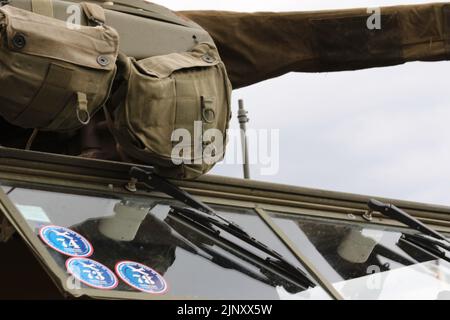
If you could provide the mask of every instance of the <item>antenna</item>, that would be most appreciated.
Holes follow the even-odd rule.
[[[246,123],[249,122],[249,118],[247,116],[248,112],[244,108],[244,103],[243,99],[239,99],[238,101],[239,107],[238,114],[238,118],[240,126],[240,132],[242,149],[243,163],[243,170],[244,178],[246,179],[250,179],[249,157],[248,154],[248,141],[246,133]]]

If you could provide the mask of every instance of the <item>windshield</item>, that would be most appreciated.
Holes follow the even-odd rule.
[[[122,198],[96,197],[56,192],[17,188],[4,188],[10,198],[37,238],[42,243],[57,265],[67,276],[69,286],[74,287],[99,289],[103,291],[136,292],[147,294],[146,298],[159,297],[173,297],[220,299],[286,299],[285,293],[297,293],[305,289],[285,287],[274,281],[271,275],[222,249],[190,230],[184,230],[168,217],[170,206],[175,201],[152,198]],[[301,269],[301,265],[252,210],[216,207],[217,212],[224,217],[236,223],[254,237],[262,239],[294,266]],[[330,298],[323,292],[325,298]]]
[[[189,228],[170,213],[181,203],[168,199],[143,196],[90,196],[33,189],[3,187],[5,191],[32,232],[35,243],[43,248],[54,265],[46,263],[64,288],[80,289],[81,294],[95,289],[95,296],[108,296],[108,292],[123,294],[138,294],[144,298],[267,299],[331,299],[319,285],[292,286],[279,277],[227,250],[197,230],[205,226]],[[415,234],[411,229],[325,218],[268,212],[271,219],[345,299],[450,299],[450,264],[401,238],[404,233]],[[292,266],[311,278],[299,261],[267,226],[253,209],[212,205],[213,209],[224,218],[235,223],[253,237],[262,241],[279,254]],[[241,241],[240,245],[251,252],[257,252],[249,243]],[[221,231],[222,238],[238,243],[239,240]]]
[[[346,299],[450,299],[450,266],[448,262],[436,258],[417,247],[402,241],[402,233],[414,233],[410,230],[369,224],[360,224],[307,217],[297,217],[293,218],[282,214],[272,212],[271,216],[275,222],[303,251]],[[309,293],[320,299],[320,294],[311,289]]]

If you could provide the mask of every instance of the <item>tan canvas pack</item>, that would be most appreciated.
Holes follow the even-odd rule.
[[[80,21],[82,25],[86,24],[86,18],[97,26],[81,26],[73,30],[66,26],[67,6],[75,3],[60,1],[47,1],[13,0],[12,4],[20,9],[4,6],[0,9],[0,23],[3,27],[0,55],[0,113],[8,122],[22,127],[53,131],[77,129],[88,121],[91,115],[106,103],[107,116],[111,116],[110,126],[124,159],[154,165],[162,175],[179,178],[195,178],[207,172],[224,156],[228,123],[231,115],[230,106],[231,86],[223,63],[213,41],[207,32],[195,23],[179,17],[166,9],[142,2],[143,10],[135,10],[133,6],[141,6],[141,1],[109,3],[98,1],[104,8],[91,3],[80,3],[84,13]],[[105,17],[118,31],[104,25]],[[124,35],[119,45],[118,33]],[[117,61],[119,46],[122,53]],[[46,3],[35,8],[34,4]],[[129,37],[130,31],[134,34],[134,38]],[[36,13],[29,12],[30,8]]]
[[[191,51],[157,56],[137,61],[131,58],[124,59],[124,83],[111,101],[114,109],[112,130],[123,152],[131,158],[157,166],[162,175],[179,178],[195,178],[205,173],[212,168],[215,163],[223,158],[226,141],[226,132],[231,114],[230,107],[231,86],[223,63],[215,46],[210,43],[199,43]]]
[[[90,5],[82,5],[87,16],[98,25],[92,26],[80,26],[70,25],[63,21],[17,8],[7,5],[0,8],[1,43],[0,48],[0,115],[13,124],[21,127],[55,131],[76,129],[87,123],[91,117],[107,100],[115,76],[118,51],[118,35],[115,30],[103,24],[102,7]]]

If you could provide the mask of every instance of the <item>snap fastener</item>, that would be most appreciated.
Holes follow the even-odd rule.
[[[202,58],[205,62],[210,63],[211,63],[215,62],[215,58],[214,58],[208,54],[206,54],[202,56]]]
[[[12,40],[12,45],[13,43],[14,48],[19,49],[21,49],[25,47],[26,45],[26,39],[24,35],[20,33],[16,33],[18,34],[15,34]]]
[[[110,60],[107,56],[101,55],[99,56],[98,56],[97,60],[98,64],[102,65],[100,66],[105,66],[109,65],[110,61]]]

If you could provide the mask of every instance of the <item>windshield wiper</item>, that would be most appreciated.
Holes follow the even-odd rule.
[[[259,268],[261,272],[277,283],[287,288],[298,287],[299,291],[315,286],[315,284],[306,274],[283,258],[283,256],[274,250],[252,237],[237,224],[228,220],[215,212],[212,208],[194,198],[189,194],[158,175],[136,167],[133,167],[130,171],[130,176],[140,182],[161,192],[163,192],[177,200],[189,206],[190,208],[171,207],[169,216],[186,227],[206,237],[213,242],[219,247],[229,252],[243,260]],[[263,258],[240,245],[225,238],[220,235],[221,231],[225,232],[248,244],[253,248],[265,253],[267,257]]]
[[[246,238],[241,236],[237,233],[231,233],[220,227],[220,223],[215,224],[209,217],[204,217],[204,214],[194,209],[176,207],[172,206],[168,216],[183,226],[197,233],[215,245],[259,269],[261,273],[271,280],[274,285],[281,285],[290,292],[299,292],[315,285],[306,274],[296,267],[292,265],[279,254],[272,250],[264,249],[265,246],[251,244]],[[258,249],[268,255],[264,258],[234,241],[228,239],[221,235],[224,231],[247,243],[249,243],[253,249]],[[175,224],[174,229],[181,234],[181,232]],[[275,257],[270,253],[275,253]]]
[[[189,230],[180,226],[178,222],[168,215],[163,221],[150,212],[147,216],[147,218],[151,223],[151,227],[157,229],[159,233],[159,241],[167,245],[175,244],[178,247],[207,260],[223,268],[236,270],[254,279],[269,285],[274,285],[274,282],[267,277],[255,271],[240,263],[234,261],[229,257],[210,247],[198,237],[189,232]]]
[[[439,240],[449,243],[446,237],[434,230],[399,208],[392,204],[387,204],[374,199],[371,199],[368,204],[370,211],[377,211],[382,214],[393,219],[403,223],[413,229]]]
[[[147,171],[137,167],[132,167],[129,174],[131,178],[135,179],[139,182],[141,182],[152,188],[156,189],[191,207],[209,214],[214,214],[214,210],[205,204],[199,201],[193,197],[185,191],[179,188],[165,179],[153,173],[154,172]]]
[[[237,258],[243,260],[245,263],[240,263],[234,260],[236,257],[230,250],[224,250],[224,246],[217,245],[218,238],[215,235],[213,242],[204,231],[193,225],[182,218],[176,216],[173,212],[170,212],[164,220],[179,236],[184,238],[190,243],[191,247],[189,251],[217,265],[227,269],[232,269],[240,272],[258,281],[274,287],[281,285],[289,292],[294,293],[305,290],[308,286],[300,286],[284,279],[270,272],[267,272],[266,269],[258,268],[258,270],[254,270],[244,264],[249,262],[248,259],[241,259],[240,254]],[[219,252],[221,251],[213,247],[214,245],[227,252],[232,254],[234,258],[233,260],[229,255]],[[203,252],[209,255],[209,257],[202,253]],[[255,267],[255,264],[249,263],[254,267]],[[193,246],[194,246],[200,250],[195,249]],[[205,226],[204,228],[209,228]],[[213,232],[213,230],[208,230]]]
[[[394,205],[390,204],[386,204],[377,200],[371,199],[368,204],[369,210],[372,211],[377,211],[386,216],[403,223],[411,228],[420,232],[422,234],[411,234],[403,233],[399,241],[419,249],[423,250],[435,258],[440,258],[450,262],[450,258],[447,255],[447,251],[450,251],[450,243],[448,239],[437,231],[426,225]]]
[[[419,235],[403,234],[399,241],[407,244],[417,249],[421,249],[430,255],[435,258],[439,258],[450,262],[450,258],[448,255],[448,251],[450,250],[450,246],[442,241],[436,239],[428,236],[417,234]]]

